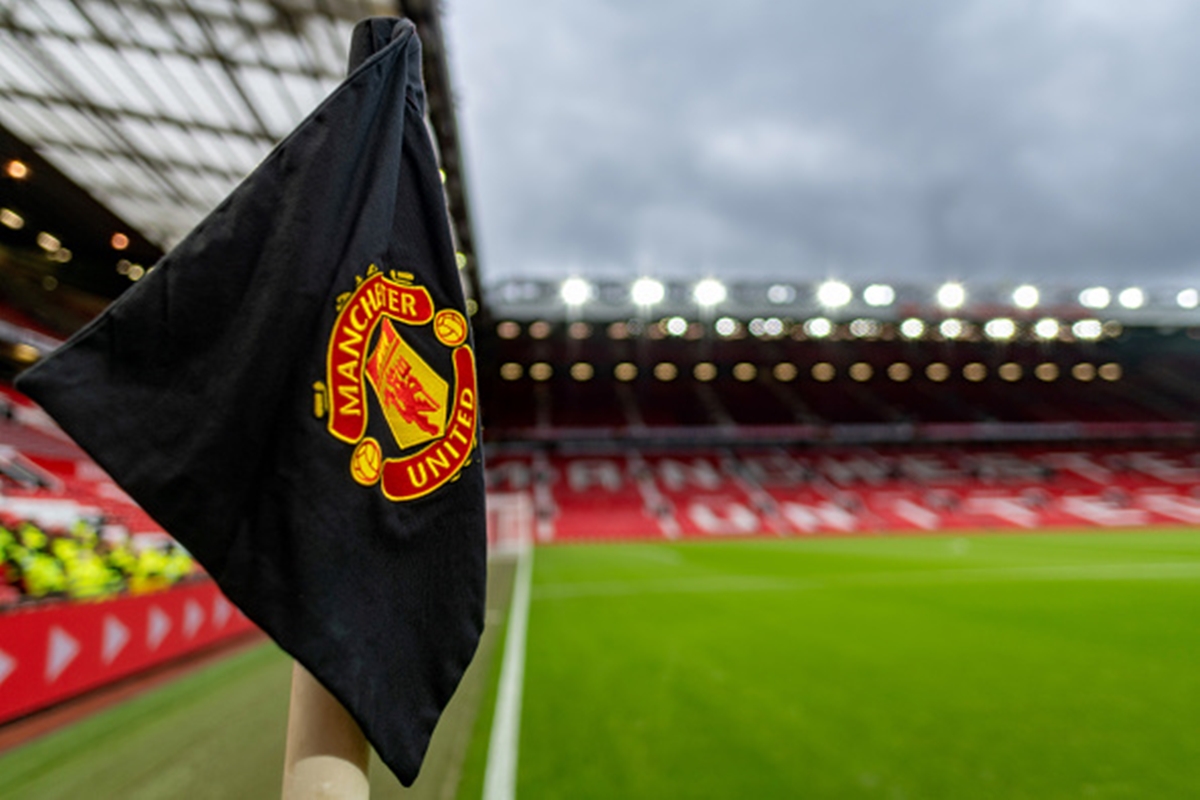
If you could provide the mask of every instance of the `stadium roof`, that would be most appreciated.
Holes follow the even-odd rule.
[[[229,192],[344,76],[351,28],[358,19],[378,14],[405,15],[416,23],[424,45],[430,121],[436,135],[458,246],[466,259],[467,290],[476,295],[475,260],[446,61],[436,0],[149,0],[116,3],[105,0],[44,0],[34,3],[0,0],[0,120],[40,156],[114,212],[138,233],[163,249],[171,247]]]

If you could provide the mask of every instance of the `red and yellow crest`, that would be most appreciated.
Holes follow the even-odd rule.
[[[428,290],[413,283],[413,275],[394,271],[385,276],[372,264],[365,277],[356,277],[356,289],[337,298],[338,313],[329,339],[325,381],[316,383],[316,416],[327,417],[327,429],[335,438],[354,446],[349,466],[352,477],[363,486],[379,485],[384,495],[392,501],[406,501],[427,495],[458,476],[469,461],[474,448],[478,414],[474,356],[469,344],[466,318],[454,308],[435,309]],[[430,324],[437,343],[449,350],[450,374],[440,373],[412,344],[416,330]],[[387,458],[384,445],[367,433],[369,391],[373,391],[400,454]]]

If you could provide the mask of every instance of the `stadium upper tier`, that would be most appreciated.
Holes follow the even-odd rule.
[[[1195,329],[1106,327],[1097,339],[1083,339],[1065,329],[1053,339],[1040,339],[1027,329],[999,342],[970,327],[951,339],[930,326],[925,334],[908,339],[895,324],[881,324],[865,335],[855,336],[852,323],[833,325],[828,335],[812,336],[800,323],[786,324],[773,334],[753,335],[745,328],[723,336],[712,326],[693,324],[672,335],[664,323],[597,325],[539,322],[525,326],[508,320],[480,333],[482,398],[487,435],[494,441],[665,437],[743,440],[747,437],[801,441],[905,441],[915,439],[1060,438],[1144,435],[1193,435],[1200,412],[1200,352]]]

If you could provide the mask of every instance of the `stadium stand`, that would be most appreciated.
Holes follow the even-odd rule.
[[[1195,328],[1109,325],[1107,335],[1085,341],[1068,335],[1040,342],[1028,331],[1005,342],[925,336],[905,341],[894,324],[875,325],[871,336],[853,337],[847,324],[833,324],[831,334],[814,340],[799,322],[786,322],[775,336],[721,335],[705,327],[669,336],[666,318],[631,335],[636,322],[580,326],[564,321],[503,321],[480,335],[490,356],[480,367],[491,492],[530,497],[538,540],[553,541],[880,532],[1182,525],[1200,523],[1200,385],[1190,377],[1200,370]]]
[[[490,487],[497,492],[533,491],[541,541],[668,538],[759,534],[790,535],[968,529],[1022,529],[1089,526],[1110,527],[1200,524],[1200,450],[1193,447],[1142,448],[1117,445],[1020,446],[1005,448],[972,445],[938,449],[904,446],[815,449],[791,447],[735,448],[643,451],[637,448],[556,454],[499,452],[487,467]]]
[[[26,398],[10,386],[0,386],[0,517],[0,559],[4,572],[0,588],[0,607],[59,599],[91,599],[156,591],[201,574],[196,563],[85,454]]]

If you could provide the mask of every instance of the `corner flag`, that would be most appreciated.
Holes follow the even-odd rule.
[[[18,381],[113,478],[204,565],[230,599],[316,677],[353,715],[382,758],[406,786],[414,781],[434,726],[474,652],[483,624],[486,553],[485,516],[474,352],[435,156],[424,124],[419,41],[408,21],[371,19],[355,28],[351,74],[240,186],[150,272],[96,319]]]

